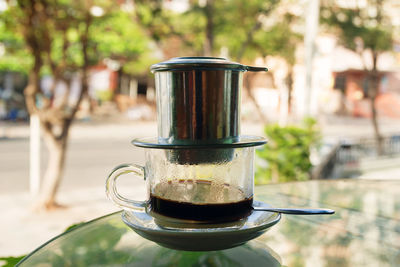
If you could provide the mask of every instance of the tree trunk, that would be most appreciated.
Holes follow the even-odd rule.
[[[376,102],[376,97],[378,96],[379,90],[379,76],[377,70],[378,53],[376,52],[372,52],[373,67],[368,76],[368,96],[370,100],[371,114],[372,114],[371,119],[372,125],[373,123],[374,134],[377,145],[377,154],[382,156],[383,152],[383,139],[380,133],[379,126],[377,119]]]
[[[204,50],[203,52],[204,56],[211,56],[213,55],[214,43],[214,23],[213,18],[214,14],[214,0],[207,0],[206,6],[205,6],[204,10],[206,18],[207,23],[206,26],[206,36],[204,46]]]
[[[271,167],[271,181],[274,185],[275,184],[280,182],[280,177],[277,165],[275,164],[274,163]]]
[[[346,105],[347,98],[346,97],[345,90],[339,89],[340,93],[340,99],[339,108],[335,113],[335,114],[343,116],[346,115],[348,115],[348,109]]]
[[[379,127],[377,119],[376,102],[376,97],[370,97],[370,104],[372,116],[371,119],[373,125],[375,140],[376,138],[377,148],[377,154],[379,155],[383,155],[383,139],[380,133]]]
[[[43,135],[49,154],[49,159],[38,198],[36,202],[36,208],[43,208],[47,209],[57,207],[55,199],[61,180],[65,162],[65,158],[69,129],[75,115],[78,110],[83,97],[87,95],[88,89],[88,76],[89,64],[88,45],[90,40],[89,29],[92,22],[92,16],[89,10],[92,1],[84,1],[86,13],[84,18],[73,17],[73,21],[62,20],[62,21],[53,20],[52,16],[53,8],[58,8],[58,4],[53,6],[49,1],[17,1],[25,18],[19,20],[24,29],[22,33],[33,57],[33,67],[30,71],[28,85],[24,90],[26,105],[30,114],[38,114],[43,131]],[[68,29],[77,25],[84,25],[83,31],[80,35],[80,45],[82,45],[83,65],[81,69],[82,77],[82,88],[77,102],[73,105],[69,106],[68,101],[71,91],[68,77],[70,73],[78,70],[76,66],[69,66],[68,59],[68,50],[71,45],[67,37],[67,33]],[[40,73],[45,64],[50,67],[49,69],[54,81],[52,88],[50,97],[45,96],[40,85]],[[62,103],[58,105],[53,105],[53,101],[55,96],[53,91],[60,80],[66,81],[68,88],[64,96]],[[63,43],[61,51],[62,57],[60,61],[56,60],[52,57],[52,44],[59,33],[62,37]],[[57,25],[52,25],[55,21]],[[38,105],[40,99],[40,108]]]
[[[260,22],[257,18],[256,22],[249,32],[247,34],[246,40],[242,43],[238,53],[236,57],[237,62],[241,62],[240,61],[244,55],[246,50],[248,47],[253,41],[254,33],[261,28],[262,25],[261,20]]]
[[[292,109],[291,109],[293,86],[293,66],[291,65],[288,66],[288,71],[286,79],[288,92],[287,105],[288,111],[288,116],[290,116],[291,112]]]
[[[43,135],[49,154],[46,172],[45,173],[40,194],[35,206],[39,209],[43,208],[46,209],[51,209],[56,208],[61,206],[57,203],[55,199],[62,177],[65,161],[66,152],[67,144],[67,135],[64,135],[58,139],[54,137],[48,129],[44,129],[44,135]]]

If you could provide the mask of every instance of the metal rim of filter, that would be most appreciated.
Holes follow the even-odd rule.
[[[145,138],[141,138],[132,140],[131,143],[137,147],[159,149],[222,149],[235,148],[248,147],[259,146],[263,145],[267,143],[267,139],[263,137],[253,136],[241,135],[237,140],[229,143],[200,143],[202,142],[196,143],[192,142],[183,144],[171,143],[160,142],[159,137]]]

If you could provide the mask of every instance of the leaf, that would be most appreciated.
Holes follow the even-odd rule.
[[[310,159],[310,148],[318,145],[320,138],[319,130],[315,127],[316,123],[314,119],[307,118],[303,122],[301,126],[291,126],[281,127],[276,124],[265,126],[265,131],[270,143],[255,152],[262,162],[267,162],[267,164],[257,164],[255,179],[256,184],[272,182],[284,182],[309,179],[309,172],[312,166]]]
[[[86,223],[85,222],[81,222],[79,223],[73,224],[67,227],[64,232],[66,232],[74,228],[82,225]]]
[[[0,257],[0,266],[3,267],[12,267],[14,266],[26,256],[27,255],[22,255],[24,256],[14,257]]]

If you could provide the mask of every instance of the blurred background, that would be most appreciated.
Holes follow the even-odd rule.
[[[270,142],[257,152],[256,184],[277,183],[313,179],[400,179],[400,2],[393,0],[305,0],[299,1],[279,0],[128,0],[108,1],[96,0],[54,1],[0,0],[0,203],[3,212],[0,222],[0,257],[18,257],[31,251],[72,224],[90,220],[118,209],[105,198],[104,185],[108,173],[118,164],[128,162],[144,164],[144,151],[129,144],[132,138],[157,135],[154,77],[149,70],[150,65],[173,57],[186,56],[215,56],[250,65],[269,67],[269,73],[246,73],[243,82],[241,112],[241,133],[266,136]],[[145,190],[142,181],[123,181],[127,195],[139,199]]]

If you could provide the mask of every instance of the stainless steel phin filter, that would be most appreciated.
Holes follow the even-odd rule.
[[[169,145],[181,148],[170,152],[170,160],[185,164],[209,163],[229,160],[231,156],[230,146],[240,141],[240,96],[244,71],[267,71],[267,68],[250,67],[221,58],[207,57],[179,57],[153,65],[150,70],[155,74],[158,122],[158,143],[166,145],[165,149]],[[226,145],[226,149],[211,153],[207,149]]]

